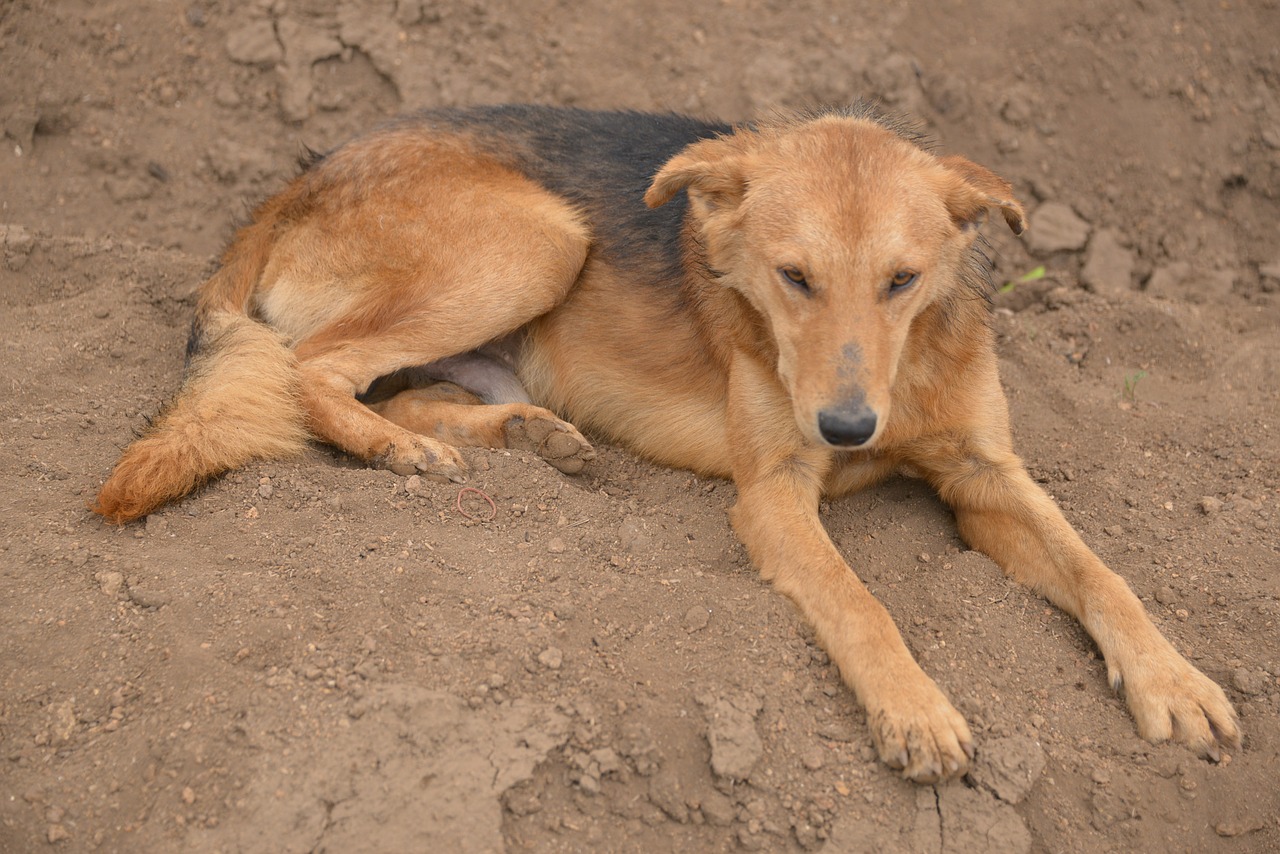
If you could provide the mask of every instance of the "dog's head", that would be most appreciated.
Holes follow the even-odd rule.
[[[798,427],[809,441],[839,448],[872,447],[884,430],[899,362],[912,322],[931,305],[972,285],[971,253],[978,226],[989,208],[998,208],[1015,234],[1024,230],[1024,215],[1007,182],[963,157],[937,157],[877,121],[858,116],[834,114],[794,123],[779,123],[693,144],[663,165],[645,196],[650,207],[660,205],[687,189],[693,223],[710,269],[751,304],[762,318],[777,349],[777,373],[790,394]]]

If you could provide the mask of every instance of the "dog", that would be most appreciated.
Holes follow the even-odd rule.
[[[964,541],[1083,623],[1103,654],[1111,685],[1122,689],[1143,738],[1174,740],[1213,760],[1242,742],[1236,714],[1221,688],[1186,661],[1152,624],[1136,595],[1084,543],[1014,455],[990,323],[989,272],[977,228],[991,210],[1020,234],[1025,214],[1006,180],[960,156],[939,156],[897,122],[860,105],[734,126],[680,116],[520,106],[425,111],[401,118],[318,157],[240,229],[197,299],[186,374],[177,397],[119,459],[91,508],[114,523],[137,519],[228,469],[297,453],[311,437],[394,472],[462,481],[466,469],[457,447],[523,447],[570,474],[596,456],[580,429],[662,464],[734,481],[738,495],[730,519],[761,575],[796,604],[864,708],[881,759],[924,784],[964,774],[975,753],[967,723],[910,654],[891,618],[851,571],[818,519],[819,502],[871,486],[896,471],[922,477],[951,505]]]

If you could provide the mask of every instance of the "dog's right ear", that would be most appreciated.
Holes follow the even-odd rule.
[[[680,190],[687,190],[692,209],[699,219],[735,208],[745,193],[745,157],[740,147],[733,144],[732,138],[715,138],[692,144],[667,162],[656,175],[644,198],[646,204],[652,209],[669,202]]]

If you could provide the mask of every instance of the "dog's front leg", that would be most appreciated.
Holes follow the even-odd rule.
[[[865,588],[831,542],[818,515],[821,482],[831,462],[830,451],[803,445],[786,401],[779,401],[764,379],[743,382],[744,371],[736,372],[731,387],[729,429],[738,499],[731,513],[732,524],[764,578],[797,605],[816,632],[817,638],[867,711],[869,725],[881,759],[914,780],[925,784],[964,773],[973,754],[973,742],[965,720],[914,660],[888,613]]]
[[[1221,688],[1184,659],[1153,625],[1132,589],[1087,547],[1050,498],[1032,480],[1018,458],[991,434],[964,438],[950,437],[920,442],[913,459],[955,511],[960,533],[970,546],[989,555],[1010,576],[1042,594],[1080,621],[1097,643],[1107,664],[1111,685],[1123,690],[1141,735],[1152,742],[1173,739],[1210,758],[1219,759],[1221,747],[1238,748],[1242,735],[1233,709]]]

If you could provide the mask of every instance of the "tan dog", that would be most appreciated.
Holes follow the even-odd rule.
[[[241,230],[199,298],[188,376],[177,399],[123,455],[93,508],[117,523],[138,518],[228,468],[297,451],[310,435],[393,470],[462,479],[465,467],[454,446],[522,447],[537,451],[563,471],[575,472],[595,453],[567,420],[656,461],[734,480],[739,496],[731,520],[763,576],[798,605],[864,707],[882,760],[920,782],[962,774],[975,750],[965,721],[910,655],[888,613],[873,599],[832,544],[818,517],[819,498],[842,496],[904,469],[928,480],[952,507],[965,541],[1081,621],[1105,656],[1111,683],[1124,692],[1143,737],[1176,740],[1211,758],[1241,741],[1235,713],[1221,689],[1184,660],[1153,626],[1131,589],[1090,551],[1014,455],[988,319],[986,268],[974,246],[977,225],[992,207],[1019,233],[1024,216],[1007,183],[964,158],[935,156],[865,107],[734,129],[675,116],[509,107],[418,113],[351,142],[315,162]]]

